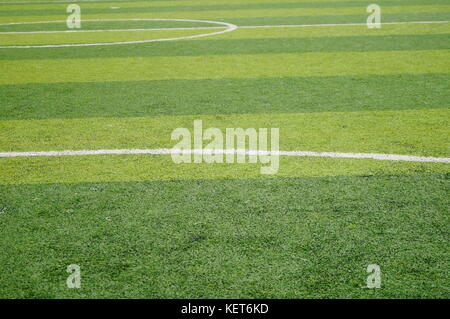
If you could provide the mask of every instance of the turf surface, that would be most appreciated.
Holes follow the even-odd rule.
[[[395,297],[405,298],[444,297],[448,295],[448,213],[448,175],[418,175],[326,178],[174,181],[166,182],[31,185],[23,186],[1,186],[3,213],[0,218],[2,237],[10,239],[3,242],[0,266],[2,277],[2,297],[50,298],[105,297],[253,298],[346,297],[368,298]],[[365,269],[371,263],[383,264],[383,289],[362,289],[367,275]],[[72,263],[81,264],[82,275],[82,289],[67,289],[65,268]]]
[[[383,22],[442,21],[438,23],[383,24],[381,29],[366,28],[366,3],[359,0],[193,0],[185,1],[81,1],[83,30],[96,30],[165,28],[161,30],[66,33],[3,33],[66,30],[66,3],[0,3],[0,46],[13,45],[87,43],[156,39],[214,32],[221,29],[165,30],[171,28],[218,26],[180,21],[133,21],[129,19],[202,19],[235,23],[239,28],[231,33],[196,39],[125,45],[28,49],[0,49],[0,152],[172,147],[171,130],[180,127],[192,128],[193,120],[203,120],[204,127],[280,128],[280,149],[325,152],[385,153],[449,158],[450,3],[446,0],[380,0]],[[261,164],[175,164],[168,155],[105,155],[93,156],[0,158],[0,298],[100,298],[104,297],[161,298],[449,298],[449,164],[334,158],[282,157],[278,174],[271,176],[260,175]],[[379,264],[382,272],[382,289],[365,289],[367,264]],[[79,264],[82,272],[82,289],[67,289],[67,265]],[[293,27],[266,27],[279,24],[361,24],[356,25]],[[84,19],[126,19],[118,21],[88,21]],[[7,24],[47,20],[53,23]]]

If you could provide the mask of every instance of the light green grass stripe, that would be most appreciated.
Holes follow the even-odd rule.
[[[450,65],[450,50],[418,51],[356,52],[311,53],[299,54],[259,54],[221,55],[186,57],[154,57],[106,58],[45,60],[0,60],[0,84],[47,83],[70,82],[93,82],[176,79],[241,78],[307,76],[333,76],[382,74],[399,74],[448,73]]]
[[[253,29],[240,28],[235,31],[215,36],[212,38],[199,38],[199,40],[224,39],[254,39],[265,38],[269,39],[276,38],[303,38],[326,37],[355,36],[371,36],[394,35],[408,35],[431,34],[450,34],[450,23],[444,23],[440,24],[426,24],[384,25],[379,29],[369,29],[365,26],[345,26],[323,27],[312,27],[294,28],[290,27],[280,28],[257,28]]]
[[[357,36],[409,35],[434,34],[450,34],[450,23],[444,23],[442,24],[423,24],[401,25],[385,25],[380,29],[369,29],[365,26],[341,26],[330,28],[319,27],[297,28],[266,28],[250,29],[240,28],[235,31],[212,37],[197,38],[203,41],[223,39],[262,39],[295,38],[332,37]],[[3,45],[23,45],[46,44],[79,43],[91,43],[146,40],[155,39],[171,38],[199,34],[203,34],[218,31],[214,29],[206,30],[189,30],[129,31],[105,32],[55,33],[50,33],[38,34],[34,33],[26,34],[0,34],[0,43]]]
[[[81,8],[104,8],[106,9],[112,7],[128,8],[151,7],[173,7],[175,8],[179,6],[195,6],[216,5],[218,4],[217,0],[186,1],[116,1],[80,2]],[[280,0],[276,1],[272,0],[227,0],[226,4],[234,5],[245,4],[270,4],[275,2],[278,3],[307,3],[311,2],[322,3],[357,2],[361,2],[361,0]],[[37,3],[33,4],[0,4],[1,10],[9,11],[33,9],[41,10],[42,9],[51,9],[60,8],[63,10],[67,7],[68,3]],[[390,2],[400,2],[405,0],[390,0]]]
[[[175,38],[216,32],[219,30],[213,29],[209,30],[178,30],[142,31],[92,32],[62,33],[28,34],[0,34],[0,43],[3,45],[39,45],[88,43],[106,43],[126,41],[136,41],[171,38]]]
[[[422,163],[343,159],[309,158],[296,158],[280,157],[280,169],[276,175],[260,175],[261,164],[174,164],[170,156],[155,156],[113,155],[105,156],[30,158],[1,158],[0,184],[70,183],[83,182],[110,182],[156,180],[226,179],[293,177],[334,176],[374,175],[385,174],[405,174],[443,172],[450,172],[450,165],[439,163]]]
[[[0,121],[0,151],[7,152],[66,150],[123,149],[146,148],[172,148],[177,143],[170,140],[172,131],[176,128],[183,127],[193,130],[194,119],[203,119],[203,128],[216,127],[223,130],[228,127],[256,128],[280,128],[280,149],[286,151],[296,150],[363,153],[381,153],[444,157],[449,157],[450,142],[448,133],[450,109],[433,109],[428,110],[378,111],[306,113],[272,114],[198,115],[127,118],[52,119],[42,120],[20,120]]]
[[[83,19],[101,19],[146,18],[175,19],[202,19],[209,20],[213,19],[242,18],[271,17],[313,16],[328,16],[360,14],[366,14],[366,7],[320,8],[301,8],[279,9],[231,10],[192,11],[172,12],[168,12],[120,13],[88,14],[83,15]],[[383,13],[387,14],[430,13],[441,13],[450,11],[450,5],[424,5],[422,6],[391,6],[383,8]],[[25,21],[29,22],[34,21],[46,21],[65,20],[68,16],[63,11],[61,15],[43,16],[6,16],[0,18],[0,23],[18,22]]]
[[[140,12],[151,12],[155,13],[164,12],[170,12],[211,11],[225,10],[230,11],[254,10],[265,9],[311,8],[362,7],[367,7],[367,2],[362,1],[356,2],[315,2],[306,2],[288,3],[284,2],[262,3],[245,3],[237,4],[220,2],[211,5],[205,4],[185,5],[153,6],[149,5],[125,6],[118,4],[114,6],[91,7],[89,2],[81,4],[82,12],[86,14],[119,13],[125,14]],[[22,5],[22,9],[15,6],[16,10],[4,10],[0,11],[1,16],[59,15],[66,11],[67,3],[57,3],[53,6],[43,5],[43,7]],[[448,0],[407,0],[400,4],[404,6],[443,5],[448,5]],[[380,0],[376,3],[383,8],[390,6],[399,6],[399,1]]]

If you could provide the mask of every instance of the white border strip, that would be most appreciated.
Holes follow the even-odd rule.
[[[372,153],[349,153],[327,152],[293,151],[258,151],[236,150],[189,150],[169,149],[163,148],[161,149],[123,149],[101,150],[75,150],[53,151],[31,152],[6,152],[0,153],[0,158],[23,157],[40,157],[63,156],[78,156],[101,155],[131,155],[135,154],[156,155],[185,154],[240,154],[264,156],[279,156],[302,157],[317,157],[340,158],[367,159],[393,161],[426,162],[437,163],[450,163],[450,158],[427,157],[407,155],[384,154]]]
[[[0,34],[35,34],[58,33],[73,33],[96,32],[110,32],[133,31],[162,31],[185,30],[197,30],[220,29],[226,28],[225,24],[223,27],[218,26],[218,27],[213,26],[207,27],[198,27],[150,28],[122,29],[110,29],[88,30],[66,30],[44,31],[12,31],[0,32]],[[350,23],[348,24],[316,24],[294,25],[271,25],[249,26],[236,26],[236,28],[243,29],[272,28],[293,28],[316,27],[325,27],[348,26],[366,26],[366,23]],[[408,22],[390,22],[382,23],[385,25],[432,24],[439,24],[450,23],[450,21],[412,21]],[[49,21],[27,22],[17,22],[2,24],[0,26],[11,25],[59,23],[66,21],[57,21]],[[106,20],[95,19],[91,20],[82,20],[85,21],[95,21],[99,22],[104,21],[142,21],[142,20],[146,21],[148,19],[108,19]],[[182,21],[188,21],[187,19]]]
[[[312,24],[290,25],[265,25],[243,26],[238,26],[238,28],[287,28],[294,27],[292,28],[311,27],[322,27],[345,26],[367,26],[367,23],[343,23],[341,24]],[[83,19],[82,22],[109,22],[132,21],[176,21],[209,22],[215,24],[219,22],[213,21],[198,20],[176,19],[146,19],[132,18],[130,19]],[[383,22],[382,25],[393,25],[416,24],[436,24],[449,23],[450,21],[446,20],[440,21],[415,21],[393,22]],[[66,23],[66,20],[55,20],[51,21],[40,21],[22,22],[18,22],[0,23],[0,26],[18,25],[39,24]],[[185,29],[191,29],[218,28],[220,27],[188,27]],[[170,30],[175,28],[166,28]],[[225,22],[220,22],[225,24]]]

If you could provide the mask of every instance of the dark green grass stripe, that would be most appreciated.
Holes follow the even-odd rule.
[[[82,30],[101,30],[122,29],[145,28],[164,28],[209,27],[218,27],[217,24],[200,23],[196,22],[182,21],[101,21],[103,22],[95,21],[86,21],[82,20]],[[0,32],[9,32],[18,31],[22,32],[27,31],[44,31],[67,30],[66,21],[62,20],[58,22],[16,25],[0,25]]]
[[[267,3],[227,4],[187,6],[182,5],[178,6],[160,6],[138,7],[126,7],[117,9],[113,11],[109,8],[83,8],[83,14],[112,13],[138,13],[147,12],[151,13],[166,12],[175,12],[210,11],[233,10],[275,9],[304,8],[325,8],[334,7],[338,8],[347,7],[359,7],[364,8],[368,5],[367,1],[345,1],[343,2],[313,2],[285,3],[281,2]],[[65,7],[60,7],[53,9],[29,9],[0,11],[0,16],[28,16],[39,15],[44,16],[65,14]],[[404,5],[402,6],[427,5],[449,5],[448,0],[429,0],[427,1],[419,0],[400,1],[377,1],[377,4],[383,7]]]
[[[337,15],[305,16],[270,17],[253,17],[231,18],[215,18],[212,20],[232,23],[241,26],[264,25],[306,24],[324,24],[328,23],[333,24],[338,23],[342,24],[349,23],[366,23],[368,14],[363,13],[361,14]],[[382,22],[397,22],[420,21],[446,21],[450,20],[450,12],[434,12],[430,13],[424,12],[420,12],[416,13],[404,13],[400,14],[382,13]],[[130,21],[125,23],[119,21],[112,23],[116,26],[120,26],[126,28],[127,25],[139,26],[139,22],[134,22]],[[188,22],[170,22],[169,27],[177,26],[181,23],[187,26],[198,26],[198,24],[195,25]],[[152,24],[164,26],[168,24],[164,22],[152,22]],[[0,26],[2,31],[9,31],[2,28],[17,28],[14,26]],[[106,21],[101,23],[104,26],[113,25]],[[148,22],[140,22],[143,24],[148,24]],[[18,30],[20,29],[26,26],[21,26]],[[132,15],[128,18],[133,19]],[[87,24],[92,22],[86,21]],[[188,15],[185,19],[189,19]]]
[[[214,18],[215,21],[229,22],[241,26],[264,25],[308,24],[320,24],[329,23],[333,24],[338,23],[342,24],[349,23],[365,23],[368,15],[364,14],[350,15],[314,16],[267,17],[245,18]],[[197,23],[184,22],[144,21],[128,21],[100,22],[84,21],[82,25],[86,29],[105,29],[159,27],[193,27],[200,25]],[[419,21],[446,21],[450,20],[450,12],[434,13],[425,13],[388,14],[383,12],[382,18],[382,22],[396,22]],[[26,31],[49,30],[65,30],[66,28],[64,21],[58,24],[4,25],[0,25],[0,31]],[[130,19],[134,18],[130,15]]]
[[[1,298],[70,298],[77,297],[102,298],[308,298],[446,298],[448,294],[448,238],[449,175],[444,174],[409,176],[369,176],[328,178],[185,181],[129,183],[103,183],[0,186],[0,228],[2,236],[0,243],[0,273],[8,275],[2,277]],[[382,289],[361,289],[366,283],[368,264],[379,264],[382,271]],[[82,272],[82,289],[66,289],[67,266],[74,263],[80,265]]]
[[[449,75],[441,74],[430,74],[426,75],[402,75],[380,76],[304,78],[236,79],[155,81],[131,82],[38,84],[0,86],[0,119],[6,119],[84,118],[89,117],[122,117],[193,114],[271,113],[382,110],[447,108],[450,95],[448,88]]]
[[[0,50],[0,59],[6,59],[10,60],[30,58],[34,59],[67,58],[114,57],[147,56],[190,56],[236,54],[285,53],[330,52],[363,52],[409,50],[438,50],[450,48],[449,34],[437,34],[435,35],[413,35],[363,36],[337,37],[297,38],[244,39],[196,40],[179,42],[175,41],[113,47],[90,47],[78,49],[70,48],[58,48],[54,50]]]

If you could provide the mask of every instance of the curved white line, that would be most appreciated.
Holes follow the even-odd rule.
[[[169,28],[150,28],[128,29],[107,29],[85,30],[66,30],[44,31],[14,31],[0,32],[0,34],[42,34],[63,33],[86,33],[95,32],[93,33],[102,32],[113,32],[148,31],[156,31],[191,30],[201,30],[218,29],[222,29],[226,27],[214,27],[191,27]]]
[[[188,39],[198,38],[216,35],[234,31],[238,28],[236,25],[230,23],[206,20],[177,19],[117,19],[113,20],[103,19],[95,19],[91,20],[82,20],[85,21],[95,21],[99,22],[104,21],[167,21],[186,22],[205,23],[221,25],[227,28],[224,30],[210,33],[195,35],[181,37],[146,40],[128,41],[101,43],[68,44],[46,45],[32,45],[10,46],[0,46],[0,49],[7,49],[11,48],[16,49],[43,48],[71,47],[103,46],[117,45],[130,44],[137,44],[155,42],[170,41]],[[22,24],[29,24],[25,22],[18,22],[16,23],[5,24],[3,25]],[[36,23],[46,23],[44,22],[33,22]],[[57,22],[58,21],[53,21],[49,23]]]
[[[379,160],[396,161],[422,162],[443,163],[450,163],[450,158],[429,157],[409,155],[386,154],[374,153],[349,153],[327,152],[293,151],[262,151],[236,150],[231,149],[229,150],[191,150],[169,149],[163,148],[161,149],[122,149],[100,150],[75,150],[53,151],[31,152],[8,152],[0,153],[0,158],[11,157],[28,157],[51,156],[78,156],[101,155],[130,155],[134,154],[157,155],[184,154],[239,154],[265,156],[263,155],[276,156],[303,157],[317,157],[340,158],[367,159]]]

